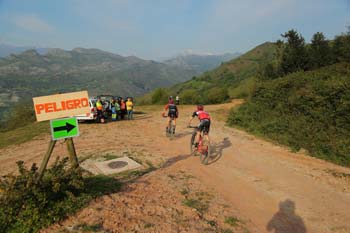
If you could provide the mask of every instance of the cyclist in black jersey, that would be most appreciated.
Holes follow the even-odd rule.
[[[166,110],[168,112],[167,115],[168,119],[167,126],[167,131],[170,127],[170,121],[173,120],[174,124],[173,132],[171,133],[175,134],[176,122],[177,117],[178,119],[179,112],[177,107],[174,103],[174,99],[173,101],[172,97],[169,97],[169,101],[168,104],[165,105],[163,115],[164,117],[165,115]]]

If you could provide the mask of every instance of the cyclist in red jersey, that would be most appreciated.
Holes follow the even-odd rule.
[[[207,140],[210,141],[209,138],[209,133],[211,121],[209,113],[207,113],[204,109],[203,105],[198,105],[197,107],[197,111],[193,112],[192,116],[189,122],[188,121],[188,125],[190,125],[192,120],[197,116],[200,122],[198,126],[198,128],[195,142],[195,146],[198,146],[199,137],[201,132],[203,131],[204,135],[204,137],[207,137]]]

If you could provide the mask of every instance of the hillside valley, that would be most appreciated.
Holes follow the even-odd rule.
[[[19,101],[29,101],[31,97],[61,92],[67,92],[81,90],[88,90],[90,95],[107,94],[123,96],[139,96],[151,91],[156,88],[170,86],[187,80],[209,69],[215,68],[223,62],[239,55],[239,53],[218,55],[197,55],[191,54],[183,55],[169,59],[163,62],[158,62],[150,60],[144,60],[134,56],[130,56],[126,57],[96,49],[91,49],[77,48],[70,51],[59,49],[31,49],[21,52],[21,51],[29,47],[14,47],[2,45],[4,51],[11,51],[16,52],[4,58],[0,58],[0,115],[8,111],[9,107]]]
[[[39,54],[36,50],[29,50],[16,55],[12,54],[5,58],[0,59],[0,114],[6,110],[11,105],[19,101],[29,101],[31,97],[56,93],[61,92],[68,92],[82,90],[88,90],[90,95],[105,94],[109,94],[123,96],[138,96],[150,91],[158,87],[169,86],[179,82],[185,81],[192,77],[195,73],[193,70],[180,67],[176,67],[149,60],[144,60],[133,56],[125,57],[96,49],[92,49],[76,48],[71,51],[67,51],[60,49],[51,49],[44,55]]]

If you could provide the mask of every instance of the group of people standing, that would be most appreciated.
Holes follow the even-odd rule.
[[[132,98],[128,97],[126,102],[123,97],[119,97],[121,98],[113,98],[110,102],[108,101],[102,101],[99,97],[96,102],[97,116],[97,121],[103,123],[104,123],[107,117],[108,119],[110,115],[111,116],[111,120],[114,121],[120,120],[124,120],[126,115],[128,120],[133,120],[133,114],[134,104]]]

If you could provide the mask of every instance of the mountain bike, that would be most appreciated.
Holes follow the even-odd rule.
[[[190,144],[190,150],[192,155],[196,155],[199,154],[201,163],[207,165],[210,155],[210,143],[208,139],[205,135],[207,135],[208,134],[204,132],[207,130],[204,130],[200,133],[198,145],[196,148],[195,143],[195,141],[198,128],[198,126],[188,126],[188,128],[192,128],[195,129],[192,134]]]

